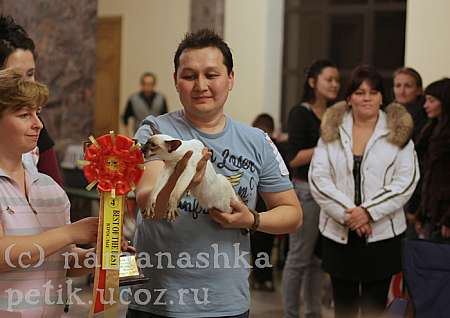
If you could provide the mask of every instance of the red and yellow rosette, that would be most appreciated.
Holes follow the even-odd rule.
[[[122,135],[115,135],[113,131],[98,138],[89,137],[91,144],[85,148],[84,160],[79,163],[83,166],[84,174],[90,184],[86,188],[90,191],[96,184],[100,194],[99,223],[96,254],[96,267],[93,294],[93,301],[90,312],[90,317],[102,313],[103,317],[117,317],[117,311],[119,303],[119,273],[123,214],[126,195],[134,189],[142,175],[144,159],[139,145],[129,138]]]

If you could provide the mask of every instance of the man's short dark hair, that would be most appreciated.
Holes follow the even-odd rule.
[[[144,79],[147,77],[152,77],[155,85],[157,80],[157,79],[155,74],[151,72],[145,72],[141,75],[140,79],[140,83],[141,85],[144,84]]]
[[[179,44],[175,54],[174,59],[175,73],[178,70],[180,57],[184,50],[191,49],[200,49],[208,47],[214,47],[220,50],[223,56],[223,63],[227,68],[228,76],[233,70],[233,59],[232,54],[230,49],[224,40],[217,34],[213,31],[208,29],[203,29],[192,33],[187,33],[184,38]]]

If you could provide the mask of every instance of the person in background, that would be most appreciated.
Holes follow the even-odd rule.
[[[319,258],[315,254],[315,248],[319,235],[318,227],[319,221],[319,208],[311,195],[308,180],[308,168],[316,145],[320,135],[320,123],[329,103],[335,100],[338,94],[340,86],[338,69],[333,63],[327,60],[318,60],[311,65],[307,72],[304,83],[303,97],[301,102],[292,108],[288,118],[288,140],[291,157],[289,164],[293,171],[293,182],[297,195],[301,202],[304,213],[304,226],[296,232],[289,235],[289,248],[282,279],[284,318],[299,318],[300,292],[303,285],[304,305],[305,303],[304,315],[309,318],[321,317],[321,301],[323,274]]]
[[[35,81],[35,63],[36,55],[34,42],[20,25],[16,24],[14,20],[11,16],[2,16],[0,18],[0,69],[9,68],[16,68],[26,80]],[[36,149],[29,153],[24,155],[24,160],[37,162],[37,168],[39,172],[46,174],[53,178],[59,185],[63,186],[63,179],[61,175],[54,147],[54,142],[47,131],[44,126],[40,133]]]
[[[403,67],[396,70],[393,74],[393,86],[394,100],[406,107],[406,108],[413,118],[414,126],[413,134],[412,138],[415,143],[419,135],[427,120],[427,116],[422,105],[426,102],[423,93],[422,79],[419,73],[415,69],[408,67]]]
[[[168,112],[167,105],[165,97],[154,89],[157,81],[155,73],[146,72],[141,75],[140,80],[141,90],[138,92],[130,96],[127,102],[126,108],[122,118],[124,124],[129,131],[129,121],[131,117],[134,121],[132,126],[132,131],[130,135],[133,135],[137,130],[142,121],[149,115],[158,116]]]
[[[450,78],[444,78],[428,85],[425,90],[425,100],[424,108],[429,119],[428,123],[423,130],[418,140],[416,148],[419,156],[422,162],[422,185],[417,199],[420,203],[416,214],[417,224],[416,228],[422,237],[435,240],[444,240],[448,241],[450,238]]]
[[[383,80],[380,74],[370,66],[358,66],[352,72],[349,84],[345,94],[345,100],[328,109],[322,120],[320,138],[312,159],[309,174],[312,195],[320,207],[319,229],[322,235],[321,245],[323,268],[331,275],[336,318],[346,318],[359,317],[360,310],[363,317],[379,317],[385,309],[390,282],[393,275],[401,271],[401,247],[406,224],[403,207],[414,191],[419,178],[419,170],[413,142],[410,138],[413,128],[412,117],[402,105],[394,103],[384,108]]]
[[[412,137],[414,142],[417,143],[418,138],[423,128],[427,121],[427,116],[423,106],[425,102],[425,98],[423,92],[422,79],[420,75],[415,69],[408,67],[403,67],[396,70],[393,74],[393,86],[394,100],[400,104],[404,105],[413,118],[414,128]],[[422,181],[420,180],[414,194],[405,206],[405,210],[407,222],[407,230],[405,234],[406,238],[412,239],[417,238],[417,235],[415,227],[416,221],[416,216],[415,212],[418,210],[421,185]],[[422,172],[422,164],[420,156],[419,159],[419,167]]]
[[[273,276],[272,251],[275,235],[257,231],[251,234],[252,271],[252,289],[272,292],[276,289],[274,287]],[[275,127],[273,117],[265,112],[256,117],[251,126],[261,129],[271,138],[276,146],[276,141],[274,141],[272,135]],[[258,193],[255,210],[259,213],[267,210],[265,203]],[[261,254],[259,253],[263,253],[268,256],[269,262],[272,266],[261,266],[255,262]]]
[[[98,229],[98,218],[92,216],[70,224],[70,203],[63,189],[50,177],[37,171],[33,163],[22,161],[22,155],[35,148],[43,125],[38,115],[48,98],[48,90],[45,85],[24,79],[22,73],[14,69],[0,70],[0,256],[0,317],[9,317],[14,313],[20,313],[19,317],[60,317],[63,313],[63,304],[58,296],[58,290],[66,291],[66,275],[77,275],[84,274],[92,269],[78,268],[93,251],[79,248],[73,244],[95,243]],[[63,255],[67,252],[74,253],[67,257]]]

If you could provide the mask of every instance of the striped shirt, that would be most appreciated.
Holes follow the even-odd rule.
[[[22,236],[35,235],[70,223],[70,204],[67,196],[61,187],[52,179],[48,176],[37,172],[31,165],[24,162],[25,170],[25,179],[28,198],[21,192],[17,183],[13,180],[0,169],[0,222],[5,236]],[[58,296],[65,289],[66,269],[64,269],[64,258],[62,254],[70,249],[70,245],[52,255],[45,258],[42,262],[24,269],[17,265],[16,269],[0,273],[0,317],[60,317],[63,313],[63,306],[64,297]],[[25,255],[23,259],[25,263],[29,258]]]

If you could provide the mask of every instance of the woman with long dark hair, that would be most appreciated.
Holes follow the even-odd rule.
[[[425,90],[425,95],[426,101],[424,105],[429,121],[419,138],[416,148],[419,156],[422,162],[422,185],[420,193],[420,202],[417,219],[421,234],[426,238],[441,240],[448,240],[450,236],[450,136],[450,78],[445,78],[434,82],[427,86]]]
[[[284,317],[289,318],[297,318],[299,314],[299,305],[300,291],[304,283],[304,302],[305,306],[304,313],[305,317],[321,317],[321,298],[323,273],[320,262],[314,251],[318,236],[319,208],[311,196],[308,180],[308,168],[316,145],[320,135],[320,123],[329,103],[334,101],[338,94],[340,85],[339,80],[339,73],[336,65],[327,60],[318,60],[311,65],[307,72],[304,84],[303,98],[300,104],[293,107],[288,117],[289,151],[292,157],[289,164],[293,172],[293,181],[296,192],[301,202],[304,213],[304,224],[297,232],[289,234],[289,249],[284,269],[282,282],[283,288],[283,295]]]

